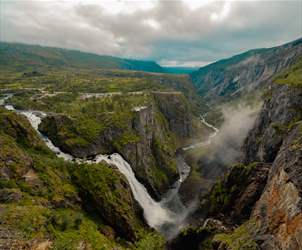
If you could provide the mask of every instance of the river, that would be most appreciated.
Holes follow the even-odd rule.
[[[87,160],[76,158],[69,154],[63,152],[53,144],[51,140],[42,134],[38,129],[40,123],[43,117],[47,116],[47,114],[41,111],[23,110],[17,110],[11,105],[5,105],[5,101],[13,95],[8,95],[1,99],[0,100],[0,105],[4,105],[7,110],[13,111],[25,116],[33,127],[41,137],[47,146],[61,158],[67,161],[71,161],[79,163],[94,164],[104,161],[108,164],[116,167],[126,178],[132,191],[134,197],[143,209],[145,219],[149,226],[160,232],[169,239],[176,235],[180,229],[184,227],[186,218],[193,208],[184,206],[179,197],[178,192],[181,185],[183,183],[190,173],[190,166],[186,164],[183,158],[180,154],[176,155],[178,164],[179,178],[172,187],[162,198],[159,202],[155,201],[149,194],[146,188],[137,180],[133,171],[128,162],[124,160],[122,156],[117,153],[106,155],[99,154],[93,160]],[[209,144],[214,136],[218,133],[218,129],[206,122],[204,118],[203,118],[202,122],[207,126],[213,129],[215,132],[209,136],[208,141],[190,145],[182,150],[187,150]]]

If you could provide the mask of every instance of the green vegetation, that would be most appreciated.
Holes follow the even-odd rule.
[[[232,198],[237,195],[242,191],[246,184],[248,178],[251,172],[257,165],[257,163],[252,163],[248,165],[240,164],[234,165],[230,170],[228,174],[223,179],[216,182],[212,189],[210,197],[210,213],[218,214],[222,211],[226,211],[229,206],[233,204]],[[240,182],[237,181],[239,178]]]
[[[153,72],[163,72],[164,70],[156,63],[152,61],[144,61],[124,59],[110,56],[102,56],[90,53],[80,52],[80,51],[49,47],[44,47],[36,45],[30,45],[0,42],[0,64],[2,68],[9,69],[13,68],[20,70],[28,69],[26,70],[45,69],[53,68],[92,69],[96,70],[103,69],[120,69],[143,70]],[[40,75],[35,73],[29,75]]]
[[[226,233],[214,235],[213,241],[219,242],[223,244],[227,249],[234,250],[255,250],[259,249],[258,245],[257,244],[254,240],[252,236],[255,232],[256,230],[256,226],[254,222],[248,221],[237,228],[231,233],[226,234]]]
[[[165,245],[166,243],[163,237],[157,233],[144,233],[139,241],[134,245],[133,249],[136,250],[161,250],[165,249]]]
[[[74,168],[72,172],[73,177],[80,188],[82,193],[85,193],[85,198],[92,204],[96,204],[96,209],[103,218],[103,219],[111,222],[111,225],[127,237],[131,239],[137,238],[137,233],[142,227],[133,209],[135,206],[130,189],[125,178],[118,171],[103,164],[96,164],[94,165],[79,165]]]
[[[15,93],[8,102],[18,109],[43,111],[49,113],[40,125],[39,129],[64,151],[83,157],[98,153],[106,153],[119,152],[132,164],[137,176],[142,180],[150,181],[149,186],[157,191],[162,191],[177,178],[177,169],[174,155],[180,140],[170,129],[168,118],[160,111],[159,104],[155,99],[154,92],[172,92],[178,98],[172,97],[165,105],[185,105],[190,113],[199,114],[202,107],[188,76],[129,71],[125,69],[159,71],[157,65],[151,62],[144,62],[92,55],[74,51],[25,45],[0,43],[0,87],[1,93]],[[165,240],[155,232],[147,231],[141,221],[141,212],[134,200],[126,180],[117,170],[103,163],[92,165],[67,163],[50,151],[29,124],[25,117],[0,108],[0,186],[4,191],[0,195],[0,210],[5,209],[5,213],[1,212],[0,225],[21,233],[20,238],[26,241],[49,240],[54,249],[75,249],[79,246],[89,249],[164,249]],[[146,106],[148,111],[138,111],[134,108]],[[93,92],[96,96],[87,96]]]
[[[90,165],[79,165],[75,163],[68,163],[59,158],[47,148],[25,118],[14,113],[0,108],[0,200],[0,229],[15,232],[14,236],[19,243],[21,249],[22,244],[30,244],[41,241],[49,241],[54,249],[75,249],[80,246],[90,249],[110,250],[115,249],[161,249],[165,241],[156,233],[151,233],[144,229],[136,212],[134,202],[126,180],[114,169],[104,164]],[[118,226],[119,225],[128,230],[130,235],[132,227],[135,238],[128,237]],[[81,208],[88,204],[90,208],[89,214]],[[125,239],[133,241],[126,244]],[[110,224],[114,228],[108,230]],[[151,248],[146,248],[147,244]]]
[[[28,95],[28,93],[23,93],[12,98],[12,101],[16,107],[23,109],[34,109],[49,112],[53,112],[62,114],[62,126],[58,127],[57,135],[62,139],[70,146],[77,145],[84,146],[90,143],[98,137],[102,133],[106,133],[109,129],[118,131],[122,131],[113,143],[117,147],[122,147],[126,144],[136,142],[140,139],[129,127],[134,116],[133,108],[137,106],[151,105],[151,97],[148,95],[121,95],[98,98],[91,98],[84,100],[77,95],[73,94],[61,94],[57,96],[31,100]]]
[[[278,84],[287,84],[288,86],[300,88],[302,87],[302,59],[300,59],[293,65],[287,69],[283,71],[277,76],[274,78],[274,82]]]
[[[92,97],[84,100],[79,94],[71,93],[63,93],[53,96],[46,96],[43,98],[39,98],[35,90],[34,95],[30,96],[30,92],[16,94],[10,101],[18,108],[40,110],[57,114],[51,115],[44,119],[40,126],[40,130],[54,141],[58,145],[66,151],[84,158],[89,152],[108,153],[118,152],[124,155],[127,148],[130,147],[133,151],[136,144],[143,143],[146,136],[152,137],[152,142],[151,149],[153,155],[145,155],[140,157],[150,157],[152,162],[149,173],[151,181],[153,180],[156,188],[160,188],[170,183],[172,179],[169,177],[177,175],[176,163],[174,157],[177,139],[176,135],[170,132],[168,122],[162,113],[158,110],[157,105],[152,94],[144,93],[134,94],[126,94],[98,97]],[[143,106],[149,107],[148,112],[149,119],[140,118],[140,114],[133,109]],[[133,127],[133,124],[146,123],[143,130]],[[94,142],[101,141],[102,145],[96,147]],[[145,171],[140,175],[145,176]]]

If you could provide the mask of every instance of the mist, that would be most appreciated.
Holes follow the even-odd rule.
[[[216,155],[224,164],[231,164],[235,162],[240,157],[241,153],[241,147],[248,133],[252,128],[254,124],[257,115],[261,107],[261,105],[254,106],[241,104],[236,107],[226,107],[222,108],[222,112],[224,121],[217,136],[214,138],[213,143],[211,148]]]
[[[250,105],[243,103],[236,106],[225,106],[220,109],[223,115],[223,123],[219,129],[219,133],[213,139],[206,152],[199,161],[200,169],[204,177],[214,180],[224,172],[226,171],[229,166],[239,161],[242,154],[241,148],[248,133],[252,128],[262,103],[255,105]]]

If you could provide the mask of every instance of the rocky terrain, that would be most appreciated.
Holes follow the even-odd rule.
[[[182,246],[192,239],[196,239],[192,249],[295,249],[302,249],[301,226],[301,193],[302,141],[301,118],[302,120],[301,60],[274,79],[273,83],[266,88],[265,101],[253,127],[246,138],[242,148],[243,153],[241,163],[231,167],[225,176],[216,183],[208,194],[202,197],[199,208],[193,218],[193,227],[182,233],[171,243],[172,249],[181,249],[174,246]]]
[[[264,86],[274,75],[295,62],[302,54],[302,40],[299,39],[295,41],[278,47],[252,50],[211,64],[201,68],[197,71],[191,73],[192,82],[197,88],[199,94],[205,97],[208,102],[216,103],[233,100],[237,96],[243,96]]]
[[[6,51],[5,46],[9,46],[8,52],[20,57],[17,66],[8,60],[0,78],[0,249],[104,249],[109,250],[138,249],[157,250],[163,249],[220,250],[260,249],[269,250],[302,250],[302,126],[302,39],[275,48],[255,50],[204,67],[190,76],[202,97],[198,97],[187,76],[175,76],[123,70],[103,67],[104,58],[89,56],[85,59],[76,52],[47,48],[45,50],[58,56],[50,59],[42,53],[44,48],[1,44],[0,53]],[[204,100],[225,104],[232,98],[247,97],[250,90],[258,90],[263,103],[257,116],[249,109],[246,116],[238,116],[230,109],[224,108],[225,118],[234,118],[231,123],[226,119],[216,124],[210,124],[208,118],[215,115],[211,105],[206,105]],[[142,69],[155,66],[145,62],[127,60],[130,69]],[[86,61],[99,65],[94,70],[82,69],[80,64]],[[41,67],[22,67],[31,56]],[[69,154],[69,160],[59,158],[64,153]],[[74,58],[76,65],[70,65],[69,58]],[[65,66],[61,70],[56,67],[61,63]],[[238,105],[240,112],[244,113],[242,106]],[[156,221],[150,224],[150,218]],[[235,106],[232,99],[230,106]]]
[[[194,135],[204,130],[201,124],[193,114],[183,94],[179,92],[153,92],[145,106],[137,106],[128,111],[129,114],[125,117],[125,112],[116,120],[112,121],[103,128],[92,138],[81,143],[78,140],[84,136],[78,129],[75,121],[76,117],[73,118],[66,115],[58,114],[53,114],[43,119],[39,128],[42,133],[46,135],[60,148],[65,152],[69,153],[75,157],[86,158],[92,157],[98,154],[110,154],[116,152],[120,153],[131,165],[137,177],[149,190],[154,196],[158,198],[177,180],[178,176],[175,157],[176,149],[183,143]]]
[[[133,197],[126,180],[116,169],[102,163],[88,166],[84,164],[77,164],[67,163],[57,158],[55,154],[51,152],[30,125],[26,118],[11,111],[7,111],[1,108],[0,113],[1,118],[0,127],[0,164],[1,168],[0,177],[1,190],[0,195],[1,204],[0,215],[1,219],[0,228],[0,249],[46,249],[51,246],[57,249],[93,248],[94,249],[111,248],[124,249],[117,241],[118,236],[134,244],[147,235],[145,239],[152,244],[152,232],[148,237],[140,209]]]

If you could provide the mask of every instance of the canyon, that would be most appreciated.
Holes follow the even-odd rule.
[[[302,143],[302,91],[302,44],[300,39],[275,48],[253,50],[203,67],[186,75],[165,74],[156,63],[87,55],[83,62],[81,52],[35,46],[1,43],[0,51],[5,59],[12,53],[16,56],[6,62],[1,74],[0,124],[0,249],[7,249],[188,249],[228,249],[269,249],[291,250],[302,249],[301,191]],[[55,62],[51,56],[52,52],[57,56]]]

